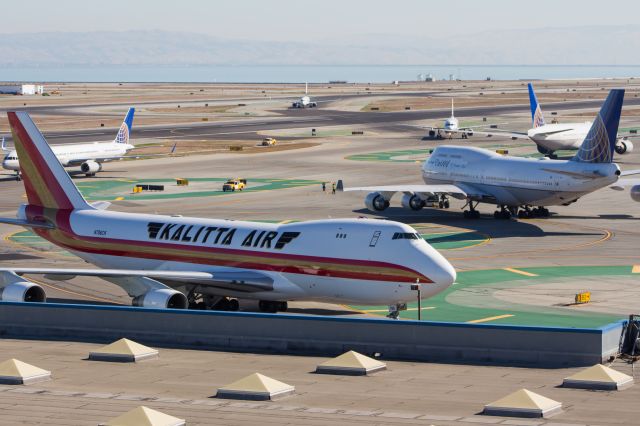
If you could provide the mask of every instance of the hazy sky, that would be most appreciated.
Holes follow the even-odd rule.
[[[640,11],[640,0],[607,1],[579,0],[453,0],[440,1],[420,0],[244,0],[222,1],[190,0],[30,0],[8,3],[4,0],[2,9],[10,19],[3,19],[0,33],[60,31],[75,31],[153,29],[196,32],[220,37],[292,41],[298,39],[310,41],[346,38],[353,35],[384,34],[417,37],[440,37],[501,29],[558,27],[591,25],[617,25],[636,24]]]

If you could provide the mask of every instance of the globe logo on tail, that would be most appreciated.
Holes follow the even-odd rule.
[[[606,127],[600,114],[598,114],[590,130],[576,155],[576,159],[581,162],[592,163],[608,163],[612,162],[613,156]]]
[[[127,124],[123,122],[119,130],[115,139],[116,144],[117,143],[128,143],[129,139],[129,130]]]
[[[536,128],[540,127],[545,125],[545,121],[540,107],[539,104],[536,108],[533,119],[533,127]]]

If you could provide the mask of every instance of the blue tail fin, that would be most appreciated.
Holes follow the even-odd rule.
[[[115,141],[117,143],[128,143],[132,126],[135,110],[132,106],[129,110],[116,136]]]
[[[613,157],[617,136],[619,123],[624,96],[624,89],[613,89],[610,92],[594,121],[589,131],[577,153],[572,159],[572,161],[592,163],[609,163],[613,162]]]
[[[532,84],[528,82],[528,88],[530,101],[530,105],[532,120],[532,124],[533,128],[541,127],[545,125],[545,121],[542,112],[541,108],[537,100]]]

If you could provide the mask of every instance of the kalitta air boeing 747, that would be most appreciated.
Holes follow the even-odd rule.
[[[132,298],[135,306],[162,308],[184,308],[202,304],[212,308],[238,309],[238,298],[259,299],[261,310],[273,312],[286,309],[288,300],[308,300],[369,305],[389,304],[390,310],[417,297],[411,285],[420,282],[422,298],[430,297],[449,287],[456,278],[455,268],[409,226],[396,222],[365,219],[312,221],[277,225],[261,223],[126,213],[105,210],[105,205],[94,206],[86,202],[27,113],[9,111],[8,116],[20,162],[28,203],[20,208],[16,219],[0,219],[0,222],[29,227],[41,237],[102,269],[0,268],[0,299],[7,301],[45,301],[44,289],[22,276],[30,274],[43,274],[50,278],[64,280],[79,276],[97,276],[121,286]]]

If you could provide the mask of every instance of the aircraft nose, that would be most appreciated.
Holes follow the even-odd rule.
[[[433,294],[438,293],[449,287],[455,282],[457,275],[455,269],[448,260],[441,255],[437,250],[430,246],[425,246],[426,250],[422,253],[427,256],[427,259],[423,259],[420,271],[423,275],[429,278],[433,283],[435,292]]]

